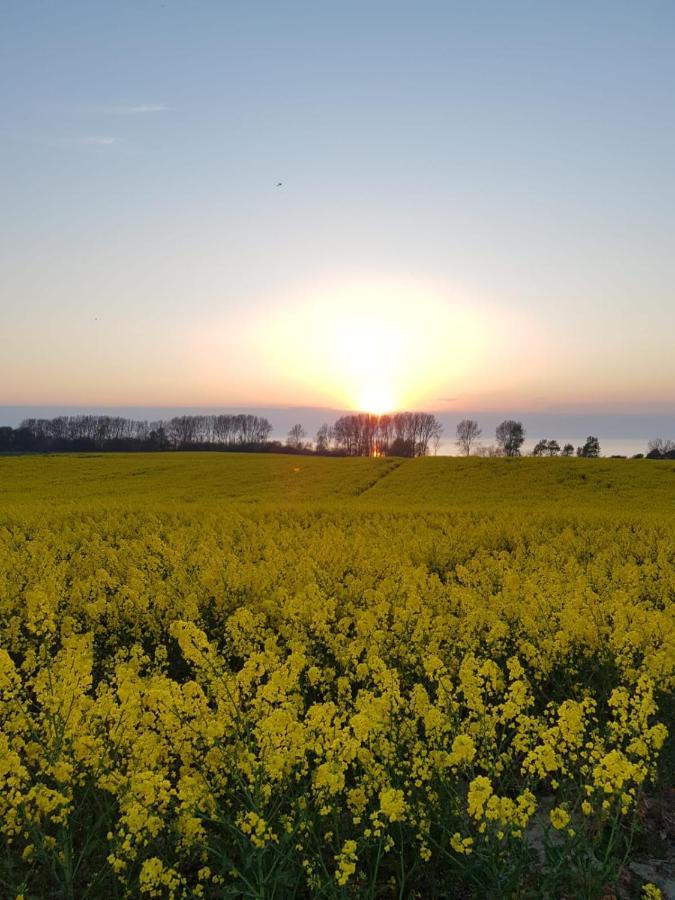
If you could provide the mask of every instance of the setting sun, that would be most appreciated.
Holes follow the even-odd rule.
[[[396,409],[397,405],[392,394],[386,387],[378,385],[369,385],[362,392],[358,406],[361,411],[378,415],[390,412]]]

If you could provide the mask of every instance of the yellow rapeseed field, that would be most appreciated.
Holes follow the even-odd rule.
[[[644,811],[671,776],[669,727],[675,683],[675,463],[614,460],[383,460],[179,453],[0,458],[0,895],[4,897],[489,898],[592,898],[604,896],[650,836]],[[658,887],[622,880],[632,896],[659,897]]]

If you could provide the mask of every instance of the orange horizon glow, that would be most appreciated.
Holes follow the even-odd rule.
[[[446,413],[458,411],[582,411],[586,409],[672,409],[672,393],[647,368],[631,372],[631,386],[618,388],[611,363],[583,346],[584,334],[573,344],[561,342],[558,332],[519,310],[496,305],[464,288],[402,278],[356,277],[339,282],[308,284],[285,296],[235,312],[224,307],[210,315],[196,317],[187,328],[163,319],[149,321],[128,340],[126,365],[119,367],[119,339],[126,321],[121,313],[109,312],[105,331],[95,322],[79,321],[72,326],[74,357],[64,361],[61,344],[49,340],[50,325],[37,320],[32,341],[42,348],[39,368],[25,352],[4,364],[13,377],[1,379],[5,405],[224,407],[308,407],[366,411],[376,414],[413,408]],[[575,368],[569,361],[583,347],[587,364]]]

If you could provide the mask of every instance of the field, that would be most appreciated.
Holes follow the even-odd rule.
[[[0,894],[4,897],[157,897],[580,898],[660,896],[631,863],[668,854],[675,666],[675,462],[538,459],[331,459],[295,456],[173,453],[0,458]]]

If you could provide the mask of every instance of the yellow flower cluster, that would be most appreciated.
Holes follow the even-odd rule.
[[[659,524],[607,523],[594,517],[529,519],[518,515],[361,512],[328,505],[315,509],[233,509],[225,512],[68,510],[51,519],[25,513],[0,522],[0,831],[17,893],[126,895],[169,896],[266,896],[270,883],[291,897],[300,882],[307,895],[370,885],[395,883],[433,894],[432,878],[460,883],[467,860],[508,859],[511,847],[521,846],[534,820],[565,838],[577,831],[601,842],[603,830],[630,813],[643,786],[652,778],[667,734],[662,714],[674,687],[673,533]],[[554,808],[542,816],[542,795],[555,795]]]

